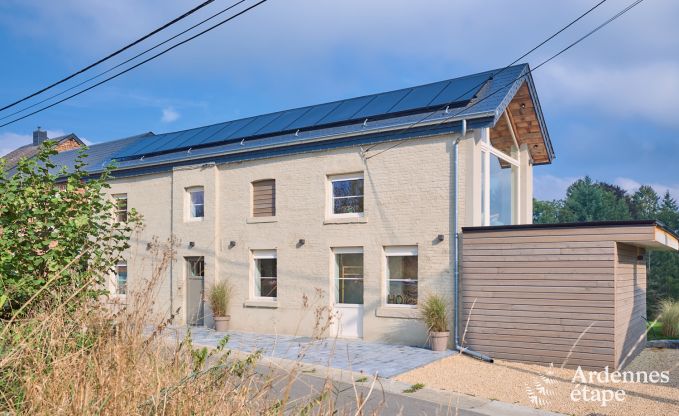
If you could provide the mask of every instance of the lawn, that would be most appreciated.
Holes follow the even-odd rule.
[[[649,340],[657,340],[674,339],[678,339],[679,341],[679,337],[671,338],[665,337],[662,333],[662,323],[660,322],[655,322],[648,325],[652,328],[648,331],[647,338]]]

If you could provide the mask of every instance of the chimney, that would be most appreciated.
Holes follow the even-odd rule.
[[[40,126],[38,126],[36,130],[33,133],[33,145],[36,146],[40,145],[43,142],[48,139],[47,132],[43,130],[42,131]]]

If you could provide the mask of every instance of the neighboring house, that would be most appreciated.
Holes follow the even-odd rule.
[[[47,132],[38,127],[33,133],[33,142],[30,144],[22,146],[1,157],[6,163],[6,169],[9,170],[16,166],[22,158],[33,158],[38,152],[39,147],[44,141],[48,140]],[[50,140],[56,142],[55,151],[61,152],[80,148],[85,145],[73,132],[69,134],[49,139]]]
[[[145,227],[124,262],[118,264],[120,292],[129,292],[151,273],[147,245],[154,235],[164,239],[174,234],[182,241],[154,305],[164,314],[179,309],[178,322],[202,325],[212,324],[210,312],[202,302],[203,292],[218,279],[230,282],[235,287],[230,312],[232,329],[256,332],[310,335],[315,323],[314,305],[333,307],[343,318],[331,330],[343,337],[417,345],[423,344],[427,337],[417,306],[428,293],[440,293],[453,305],[454,212],[458,212],[459,227],[532,223],[532,166],[552,163],[554,154],[528,65],[517,65],[502,71],[497,70],[415,87],[274,113],[164,134],[147,134],[89,146],[89,170],[96,175],[108,162],[117,161],[110,192],[118,200],[119,216],[133,207],[144,216]],[[60,153],[53,159],[59,165],[72,166],[76,155],[73,151]],[[455,143],[459,140],[459,154],[455,165]]]

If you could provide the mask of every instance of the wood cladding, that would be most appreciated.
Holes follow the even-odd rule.
[[[616,227],[594,227],[517,229],[513,230],[463,231],[460,298],[462,313],[460,325],[463,345],[495,358],[547,364],[601,368],[605,367],[620,368],[631,361],[645,346],[645,315],[646,276],[645,261],[638,259],[645,254],[644,249],[617,241],[639,241],[653,239],[654,226],[620,226]]]
[[[253,207],[252,209],[253,217],[270,217],[276,215],[276,195],[275,180],[270,179],[257,181],[252,183]]]

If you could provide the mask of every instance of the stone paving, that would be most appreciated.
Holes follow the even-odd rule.
[[[228,334],[229,340],[226,348],[249,353],[260,349],[265,356],[290,360],[298,360],[308,364],[319,365],[365,373],[369,375],[377,374],[382,377],[392,377],[448,356],[455,353],[451,350],[436,352],[422,348],[407,346],[383,344],[359,340],[333,339],[314,340],[306,337],[248,333],[231,331],[222,333],[202,327],[191,327],[192,341],[196,344],[216,347],[219,340]],[[186,327],[175,328],[178,337],[184,337]]]

